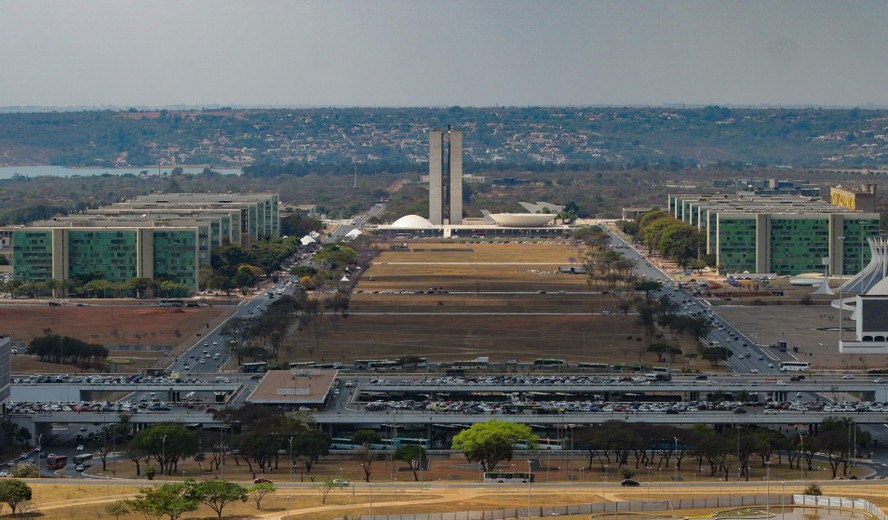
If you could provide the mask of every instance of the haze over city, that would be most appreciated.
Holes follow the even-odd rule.
[[[580,1],[321,2],[135,1],[21,2],[2,0],[0,68],[0,107],[227,105],[326,106],[430,106],[688,104],[763,105],[888,106],[884,80],[888,75],[888,64],[882,55],[888,43],[883,25],[888,16],[888,3],[876,1],[700,2]]]

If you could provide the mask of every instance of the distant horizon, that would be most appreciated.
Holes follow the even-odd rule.
[[[391,105],[311,105],[241,104],[203,104],[139,105],[77,105],[63,106],[41,105],[18,105],[0,106],[0,113],[35,113],[58,112],[126,111],[131,110],[142,111],[171,110],[220,110],[224,109],[239,110],[270,110],[355,109],[441,109],[454,108],[486,109],[507,108],[511,109],[534,108],[664,108],[681,110],[686,109],[697,109],[712,106],[733,109],[744,109],[757,110],[782,109],[865,110],[888,110],[888,105],[872,104],[856,105],[762,104],[678,103],[655,104],[651,103],[626,103],[624,104],[562,104],[540,105]]]

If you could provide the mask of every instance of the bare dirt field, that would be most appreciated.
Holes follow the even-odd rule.
[[[49,333],[79,338],[85,341],[109,346],[110,358],[129,361],[134,368],[153,362],[167,351],[173,352],[181,346],[195,342],[199,333],[214,328],[231,313],[228,307],[166,308],[134,305],[92,305],[81,307],[70,305],[52,308],[45,304],[8,304],[0,305],[0,334],[10,334],[14,341],[26,343],[34,337]],[[41,371],[45,372],[70,371],[71,367],[60,367],[54,364],[43,363],[21,355],[13,357],[12,366],[13,372]]]
[[[394,358],[410,354],[444,362],[468,360],[487,355],[493,361],[518,360],[528,362],[539,357],[553,357],[575,362],[581,361],[661,364],[654,354],[646,353],[647,343],[633,316],[621,316],[618,310],[619,297],[605,287],[589,286],[585,275],[561,274],[558,266],[576,265],[583,255],[571,244],[560,243],[496,244],[474,244],[418,242],[408,244],[409,250],[384,251],[369,267],[354,290],[347,319],[328,316],[289,337],[283,351],[292,359],[321,361]],[[685,348],[694,348],[692,338],[655,338],[655,341],[675,341]],[[428,289],[444,289],[430,295]],[[622,297],[631,298],[637,295],[629,292]],[[674,366],[683,366],[679,357]]]

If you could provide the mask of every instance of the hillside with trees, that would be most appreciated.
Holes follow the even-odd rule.
[[[263,177],[346,174],[358,166],[364,174],[401,173],[420,169],[427,160],[427,133],[430,128],[459,128],[465,131],[465,169],[469,172],[513,170],[546,171],[599,168],[656,168],[669,171],[708,165],[787,165],[795,167],[881,167],[888,147],[885,132],[888,110],[797,108],[735,108],[708,106],[688,108],[666,107],[541,107],[359,108],[139,110],[0,114],[0,165],[18,166],[40,164],[99,167],[197,164],[243,167],[244,176]]]

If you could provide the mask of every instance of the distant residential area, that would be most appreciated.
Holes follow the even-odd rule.
[[[13,113],[0,114],[0,166],[52,165],[116,167],[164,166],[206,164],[218,167],[240,167],[263,164],[290,165],[287,174],[351,171],[356,163],[364,171],[406,172],[428,161],[426,146],[429,128],[460,127],[466,134],[465,152],[466,172],[518,168],[547,171],[569,168],[656,168],[668,170],[713,165],[736,167],[753,166],[871,168],[886,166],[888,111],[851,109],[752,109],[711,106],[694,108],[635,107],[343,108],[281,109],[235,109]]]

